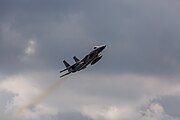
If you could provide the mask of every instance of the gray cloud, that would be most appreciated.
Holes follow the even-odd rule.
[[[179,117],[177,112],[179,109],[173,103],[178,103],[179,95],[174,95],[174,90],[178,89],[179,82],[180,62],[180,57],[179,53],[180,49],[180,22],[179,8],[180,2],[176,0],[153,0],[149,1],[139,0],[134,1],[132,0],[93,0],[89,1],[81,0],[72,1],[62,0],[61,1],[55,0],[50,1],[46,0],[25,0],[18,0],[14,1],[6,0],[0,0],[0,77],[1,85],[6,81],[12,80],[16,81],[15,87],[11,91],[12,93],[19,92],[18,85],[23,86],[24,84],[34,89],[43,90],[44,86],[51,84],[58,76],[58,70],[65,68],[61,61],[65,59],[71,64],[75,61],[71,58],[75,55],[80,58],[87,54],[94,45],[107,44],[107,48],[103,53],[104,57],[96,66],[90,67],[70,79],[61,90],[45,103],[54,107],[59,106],[58,111],[66,111],[68,114],[52,115],[52,119],[88,119],[92,118],[83,114],[81,108],[86,105],[95,106],[99,109],[97,105],[108,105],[113,104],[119,109],[116,105],[123,104],[128,104],[130,109],[137,110],[135,114],[142,110],[134,108],[134,104],[141,104],[138,102],[145,102],[143,97],[148,96],[148,100],[164,96],[161,101],[155,100],[161,110],[161,119],[175,119],[172,117]],[[150,119],[148,115],[155,115],[152,119],[159,119],[154,111],[148,112],[151,108],[151,105],[147,107],[145,116],[133,117],[139,119]],[[4,108],[5,102],[13,98],[7,97],[10,93],[2,93],[5,98],[0,96],[0,100],[4,101],[1,106]],[[28,97],[20,93],[20,97],[27,99]],[[44,115],[42,119],[48,119],[48,115]],[[19,74],[23,76],[23,79],[18,77],[16,78]],[[73,109],[79,109],[72,112],[68,111]],[[11,82],[5,84],[5,89]],[[172,94],[176,97],[166,97]],[[27,81],[31,81],[30,83],[26,84]],[[29,91],[26,87],[25,92]],[[104,112],[113,112],[108,110]]]
[[[165,96],[158,100],[155,101],[157,101],[163,106],[165,111],[170,115],[176,117],[178,117],[179,119],[180,115],[179,116],[180,105],[179,107],[180,103],[179,105],[180,96],[176,96],[172,95],[170,96]]]
[[[3,69],[22,68],[28,69],[29,67],[34,65],[35,68],[39,67],[48,66],[46,69],[57,69],[57,65],[63,57],[71,61],[71,57],[75,54],[81,57],[90,50],[93,45],[100,44],[107,44],[108,46],[107,52],[105,56],[105,60],[106,66],[100,64],[100,68],[103,68],[103,71],[125,72],[153,74],[175,74],[179,72],[179,61],[180,57],[178,53],[180,44],[179,41],[180,36],[179,35],[180,27],[178,23],[179,16],[175,7],[178,2],[174,1],[164,1],[160,0],[156,1],[145,1],[139,0],[135,2],[129,1],[94,1],[54,1],[50,2],[46,1],[20,1],[13,2],[11,1],[1,1],[1,19],[1,56],[2,60],[1,65],[4,65]],[[38,46],[34,62],[27,66],[27,63],[19,62],[23,54],[23,50],[25,49],[28,39],[36,38]],[[12,71],[18,71],[16,69]]]

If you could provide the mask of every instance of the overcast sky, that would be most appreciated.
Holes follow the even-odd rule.
[[[179,79],[180,67],[180,2],[179,0],[0,0],[0,119],[11,120],[108,120],[180,120],[180,83]],[[75,55],[81,59],[96,45],[100,45],[105,43],[107,47],[103,52],[103,57],[97,64],[82,71],[64,79],[60,79],[59,71],[65,68],[62,62],[64,58],[71,64],[75,63],[72,58]]]

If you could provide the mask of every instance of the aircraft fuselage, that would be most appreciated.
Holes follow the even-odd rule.
[[[72,73],[79,71],[85,68],[90,64],[92,65],[99,61],[102,57],[101,53],[104,49],[106,46],[107,45],[103,45],[99,46],[95,46],[94,49],[81,60],[80,60],[74,56],[73,58],[75,59],[76,63],[72,65],[69,65],[65,60],[63,61],[66,67],[67,68],[61,71],[60,72],[60,73],[65,71],[68,70],[68,74],[67,72],[66,74],[61,76],[61,77],[66,75]]]

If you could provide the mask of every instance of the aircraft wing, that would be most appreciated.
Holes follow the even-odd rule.
[[[94,53],[92,52],[90,53],[84,57],[84,58],[80,61],[87,62],[90,58],[91,60],[94,55]]]
[[[81,61],[85,62],[86,60],[87,62],[88,56],[88,55],[86,55]]]
[[[60,76],[60,78],[70,74],[72,72],[69,72],[65,74]]]

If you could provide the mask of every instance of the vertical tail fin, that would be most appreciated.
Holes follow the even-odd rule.
[[[63,62],[67,69],[70,65],[69,63],[67,63],[64,59]]]
[[[74,62],[79,62],[80,60],[75,56],[72,58],[76,61]]]

